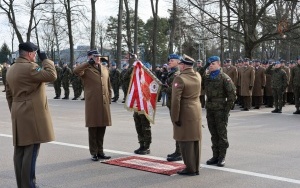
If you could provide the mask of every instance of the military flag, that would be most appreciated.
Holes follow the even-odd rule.
[[[125,108],[129,109],[128,110],[137,112],[141,114],[144,114],[149,121],[153,124],[154,124],[154,120],[155,116],[157,99],[158,97],[161,86],[161,83],[152,72],[143,65],[140,61],[136,61],[133,65],[134,65],[133,71],[131,76],[131,80],[129,86],[128,92],[125,103]]]

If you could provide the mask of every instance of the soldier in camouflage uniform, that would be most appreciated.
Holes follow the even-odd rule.
[[[116,102],[118,100],[119,96],[120,79],[121,74],[119,70],[117,69],[116,64],[114,61],[111,65],[112,65],[110,72],[110,80],[112,88],[114,93],[114,97],[111,99],[113,99],[112,102]]]
[[[180,69],[179,71],[178,65],[180,61],[180,56],[179,56],[176,54],[170,54],[168,58],[168,62],[169,72],[165,83],[162,88],[162,92],[165,92],[167,96],[166,106],[169,108],[169,113],[171,109],[171,103],[172,85],[173,81],[176,76],[180,74]],[[170,161],[178,161],[182,160],[181,152],[180,149],[179,144],[176,140],[175,144],[176,148],[174,153],[170,154],[167,155],[167,160]]]
[[[138,133],[138,139],[140,146],[138,149],[134,150],[134,153],[137,154],[143,155],[151,153],[150,152],[150,145],[152,141],[151,130],[150,122],[149,121],[144,114],[140,114],[136,112],[134,112],[133,116],[135,124],[137,135]],[[122,88],[124,92],[124,95],[126,91],[126,95],[127,94],[133,69],[133,67],[128,68],[128,64],[125,64],[125,66],[123,65],[124,70],[121,72],[123,73],[122,78]],[[126,96],[124,96],[124,101],[125,103]]]
[[[70,79],[72,75],[72,71],[71,70],[68,66],[67,63],[64,63],[61,76],[61,80],[63,87],[63,88],[65,92],[64,94],[65,94],[64,98],[61,99],[69,99],[69,87]]]
[[[54,87],[56,96],[55,95],[54,99],[60,99],[61,91],[61,82],[62,68],[60,67],[59,66],[58,62],[55,62],[55,67],[57,75],[57,79],[53,82]]]
[[[121,73],[121,79],[122,89],[124,93],[124,97],[122,103],[125,103],[125,101],[127,94],[130,81],[131,77],[132,70],[132,66],[131,68],[127,68],[130,66],[128,64],[124,64],[123,67],[123,69]]]
[[[1,71],[3,84],[4,86],[4,90],[1,92],[6,92],[6,78],[7,68],[7,64],[5,61],[3,64],[3,67]]]
[[[206,91],[207,99],[206,103],[207,115],[207,120],[208,126],[211,136],[212,145],[213,157],[206,162],[206,164],[211,165],[216,164],[222,168],[225,164],[226,151],[229,146],[227,135],[227,128],[229,113],[236,99],[236,88],[233,82],[230,77],[226,74],[222,72],[220,65],[220,58],[217,56],[213,56],[208,59],[208,61],[204,67],[206,68],[209,67],[209,74],[204,76],[204,83]]]
[[[297,60],[297,64],[296,66],[292,68],[291,73],[291,83],[293,87],[294,95],[295,99],[295,103],[296,111],[292,114],[300,114],[300,109],[299,111],[300,103],[299,99],[300,97],[300,78],[299,80],[300,76],[300,56],[298,56]]]
[[[77,75],[73,73],[70,80],[71,82],[74,93],[74,98],[71,100],[77,100],[81,95],[83,86],[82,88],[82,81],[80,76],[77,76]],[[74,67],[74,68],[79,65],[80,64],[76,64]]]
[[[271,84],[274,102],[275,104],[275,110],[272,111],[272,113],[282,113],[283,99],[283,94],[285,91],[288,83],[287,80],[287,76],[285,71],[283,69],[282,71],[281,65],[279,61],[277,61],[266,69],[265,73],[271,75]],[[272,69],[274,65],[275,67],[276,68]]]
[[[205,106],[205,89],[202,81],[201,85],[201,89],[200,96],[201,107],[204,108]],[[197,66],[196,70],[200,75],[204,75],[203,74],[205,71],[205,69],[204,69],[202,60],[197,60]],[[203,81],[203,78],[202,79]]]

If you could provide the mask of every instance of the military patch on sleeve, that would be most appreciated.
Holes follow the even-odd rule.
[[[177,87],[178,85],[178,83],[174,83],[174,86]]]
[[[38,66],[35,70],[39,72],[39,71],[43,70],[39,67]]]

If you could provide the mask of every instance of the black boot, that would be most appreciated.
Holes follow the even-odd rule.
[[[279,108],[277,112],[278,113],[282,113],[282,108]]]
[[[144,147],[140,149],[138,153],[137,154],[143,155],[150,154],[150,143],[144,143]]]
[[[140,143],[140,147],[138,149],[134,150],[135,155],[136,154],[139,154],[140,150],[143,150],[144,148],[144,143]]]
[[[300,112],[299,107],[297,107],[295,112],[292,113],[294,114],[300,114]]]
[[[58,96],[54,97],[54,99],[61,99],[59,98],[61,97]]]
[[[217,166],[222,167],[226,166],[225,165],[225,157],[219,157],[217,164]]]
[[[278,109],[276,107],[275,110],[271,111],[273,113],[278,113]]]
[[[180,153],[176,153],[175,151],[174,155],[170,156],[172,157],[167,157],[167,161],[170,161],[168,162],[173,161],[181,161],[182,159],[182,157]]]
[[[212,165],[217,164],[219,160],[218,157],[214,157],[216,156],[212,157],[211,159],[207,160],[206,164],[208,165]]]

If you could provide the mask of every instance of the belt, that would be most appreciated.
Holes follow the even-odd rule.
[[[207,102],[225,102],[226,100],[226,98],[209,98],[208,97]]]

